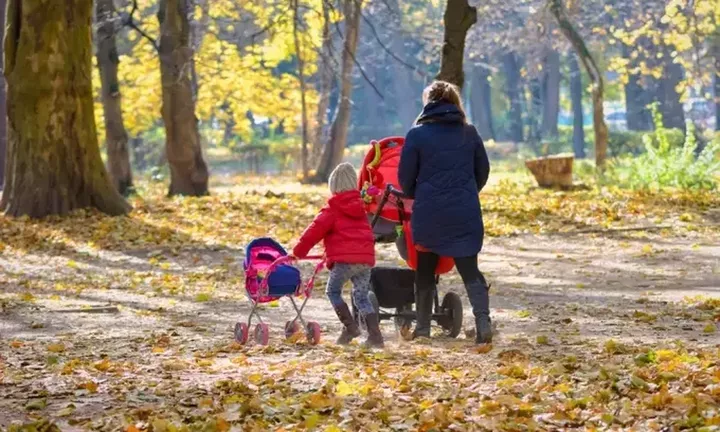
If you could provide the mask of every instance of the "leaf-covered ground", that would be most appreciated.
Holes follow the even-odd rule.
[[[325,189],[301,186],[276,179],[241,179],[245,186],[216,185],[214,196],[200,199],[165,199],[160,188],[147,184],[130,217],[110,218],[83,211],[68,218],[42,221],[0,219],[0,428],[23,424],[26,430],[106,430],[110,431],[237,430],[605,430],[717,430],[720,426],[720,261],[719,198],[710,194],[642,194],[609,190],[564,193],[530,190],[510,183],[494,184],[482,195],[489,238],[480,263],[493,285],[493,316],[500,332],[491,350],[478,350],[465,336],[408,342],[398,338],[391,322],[382,327],[388,341],[386,350],[364,351],[357,345],[342,349],[332,344],[340,330],[320,287],[306,308],[306,317],[321,322],[324,342],[312,348],[302,340],[287,342],[281,337],[284,321],[292,316],[288,301],[262,308],[272,328],[269,347],[238,346],[232,342],[232,326],[250,310],[244,295],[241,263],[244,245],[254,237],[268,234],[290,245],[324,200]],[[440,290],[463,292],[458,276],[443,277]],[[400,265],[391,246],[379,246],[380,261]],[[653,231],[618,231],[624,227],[661,226]],[[466,323],[470,329],[470,308],[466,306]]]

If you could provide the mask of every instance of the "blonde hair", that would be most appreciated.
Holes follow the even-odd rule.
[[[423,90],[423,104],[426,105],[435,102],[444,102],[456,105],[464,117],[466,117],[459,88],[453,84],[448,82],[438,80],[433,82]]]

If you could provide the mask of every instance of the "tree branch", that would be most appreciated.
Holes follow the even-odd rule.
[[[156,52],[159,52],[159,46],[156,39],[153,38],[138,26],[134,21],[134,14],[138,9],[138,5],[137,0],[132,0],[132,8],[124,21],[124,25],[134,30],[144,38],[150,42]]]

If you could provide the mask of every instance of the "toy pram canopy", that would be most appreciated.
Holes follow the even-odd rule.
[[[272,238],[259,238],[250,242],[246,249],[246,254],[244,262],[244,269],[246,273],[246,289],[250,297],[260,302],[264,302],[295,293],[302,282],[300,269],[288,264],[283,264],[277,267],[270,275],[268,279],[268,292],[266,297],[258,298],[260,285],[269,267],[278,259],[287,255],[286,250]]]

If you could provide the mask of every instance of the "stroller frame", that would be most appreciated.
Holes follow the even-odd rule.
[[[434,291],[433,310],[431,316],[431,321],[435,321],[446,331],[449,336],[454,338],[458,336],[462,329],[463,321],[463,306],[461,298],[457,293],[449,292],[445,294],[441,304],[437,288],[440,278],[437,274],[435,277],[436,287]],[[407,335],[413,322],[417,320],[417,312],[412,307],[413,303],[407,304],[397,307],[394,313],[381,309],[374,286],[371,286],[370,299],[380,321],[393,319],[402,336]],[[380,218],[380,214],[385,205],[393,198],[399,212],[400,224],[405,221],[406,215],[403,199],[408,198],[404,193],[388,183],[383,193],[376,212],[371,221],[371,227],[375,227]],[[357,309],[353,303],[356,320],[363,324]],[[381,240],[377,236],[376,241]]]
[[[315,278],[325,265],[325,260],[323,256],[309,256],[301,260],[320,260],[315,267],[311,277],[304,284],[300,282],[294,293],[278,296],[277,300],[284,298],[289,298],[295,312],[295,317],[285,323],[285,338],[289,339],[302,328],[305,332],[306,338],[311,345],[316,345],[320,340],[320,327],[318,323],[313,321],[307,321],[303,318],[302,313],[311,295],[314,285]],[[269,267],[260,284],[260,288],[254,297],[249,295],[249,299],[253,306],[246,321],[238,321],[235,326],[234,333],[236,341],[241,344],[245,344],[249,337],[249,332],[254,316],[258,322],[254,332],[255,341],[261,345],[267,345],[269,337],[269,327],[263,320],[258,310],[258,306],[264,302],[258,300],[270,294],[268,283],[270,275],[280,266],[295,261],[300,261],[301,259],[289,256],[283,256],[274,261]],[[305,298],[299,307],[294,298],[301,295]],[[302,327],[297,324],[299,320]]]

